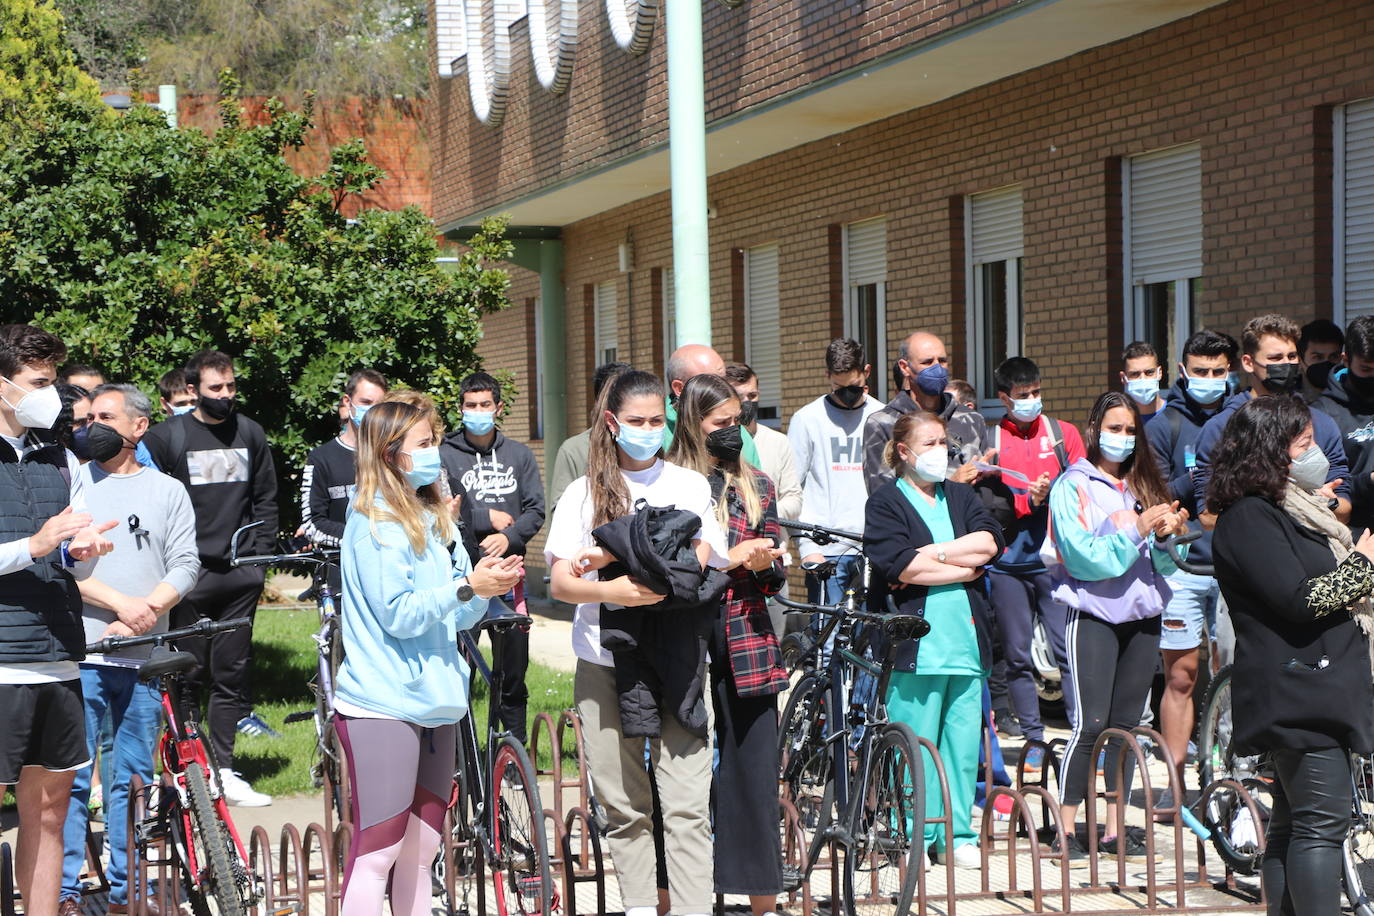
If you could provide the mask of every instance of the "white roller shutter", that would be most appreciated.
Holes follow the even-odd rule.
[[[618,330],[617,293],[615,281],[608,281],[595,286],[594,308],[596,361],[597,365],[616,360],[618,351]]]
[[[884,217],[851,224],[847,227],[846,256],[847,280],[849,287],[883,283],[886,275],[886,235]]]
[[[1129,161],[1129,191],[1128,210],[1131,284],[1137,286],[1202,276],[1201,145],[1193,143],[1132,157]]]
[[[1341,260],[1340,275],[1336,278],[1345,321],[1374,312],[1374,98],[1344,105],[1344,127],[1339,158],[1343,167],[1342,186],[1336,189],[1340,231],[1343,236],[1337,255]]]
[[[1015,187],[969,196],[971,231],[970,257],[974,265],[1018,259],[1023,256],[1023,206],[1021,188]]]
[[[760,408],[764,417],[774,420],[781,401],[781,361],[779,339],[779,249],[776,244],[749,249],[745,254],[745,343],[746,361],[757,374],[760,393]]]

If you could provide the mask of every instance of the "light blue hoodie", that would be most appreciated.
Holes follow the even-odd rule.
[[[368,516],[350,511],[341,544],[342,622],[345,657],[338,676],[336,695],[346,702],[380,714],[430,728],[458,722],[468,710],[469,667],[457,652],[457,632],[475,624],[486,612],[488,600],[477,597],[463,604],[457,597],[455,580],[469,574],[472,565],[461,545],[452,554],[430,529],[423,554],[416,554],[399,523],[380,522],[373,526]]]

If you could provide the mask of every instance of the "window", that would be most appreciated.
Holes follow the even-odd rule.
[[[595,342],[596,365],[617,361],[618,341],[617,290],[615,281],[607,281],[596,285],[594,295]]]
[[[981,406],[992,413],[1000,410],[1001,402],[996,398],[995,369],[1006,359],[1022,352],[1021,265],[1023,254],[1023,201],[1020,187],[1012,187],[969,196],[966,200],[966,287],[970,292],[966,326],[971,329],[968,340],[968,361],[972,383],[978,392]]]
[[[665,363],[677,347],[676,338],[676,325],[674,275],[672,268],[667,268],[663,274],[663,319],[662,323],[664,336],[663,349]]]
[[[745,253],[745,359],[757,375],[760,394],[759,419],[771,426],[779,426],[782,393],[779,314],[779,247],[774,244],[749,249]]]
[[[1334,226],[1333,300],[1335,321],[1343,326],[1355,317],[1374,313],[1374,99],[1365,99],[1336,108],[1334,131],[1335,151]]]
[[[1123,171],[1123,198],[1126,288],[1125,292],[1127,341],[1142,339],[1152,343],[1166,365],[1179,354],[1186,339],[1199,325],[1198,304],[1202,288],[1202,225],[1200,144],[1193,143],[1131,157]]]
[[[844,233],[844,276],[845,298],[844,323],[845,335],[860,342],[872,366],[869,382],[870,390],[879,400],[886,400],[889,386],[885,312],[886,242],[885,218],[879,218],[846,225]]]

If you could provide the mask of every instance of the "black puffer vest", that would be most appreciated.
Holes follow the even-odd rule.
[[[77,660],[84,658],[84,633],[82,623],[82,605],[75,579],[62,566],[60,548],[25,569],[0,577],[0,665]],[[71,490],[65,475],[66,453],[60,446],[46,446],[30,452],[21,461],[8,442],[0,438],[0,544],[37,534],[43,523],[67,507]]]

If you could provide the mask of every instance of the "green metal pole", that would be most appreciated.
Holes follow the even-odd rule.
[[[543,388],[543,428],[546,465],[552,461],[562,443],[567,437],[566,396],[566,332],[563,276],[563,249],[561,240],[544,240],[539,243],[540,302],[543,334],[542,340],[544,373]]]
[[[712,344],[711,326],[707,189],[705,149],[704,69],[701,0],[666,0],[669,101],[670,163],[676,327],[676,347],[690,343]]]

